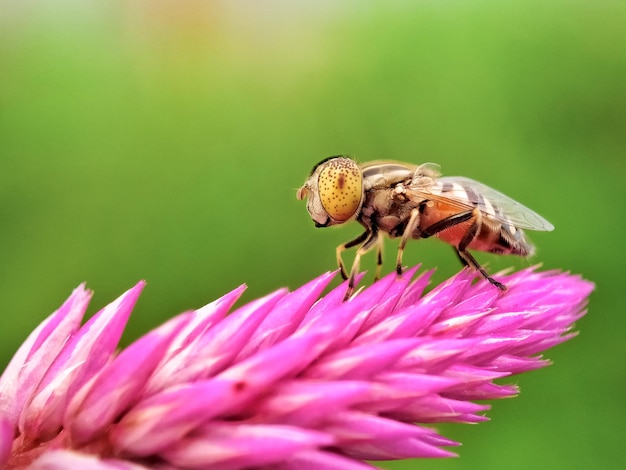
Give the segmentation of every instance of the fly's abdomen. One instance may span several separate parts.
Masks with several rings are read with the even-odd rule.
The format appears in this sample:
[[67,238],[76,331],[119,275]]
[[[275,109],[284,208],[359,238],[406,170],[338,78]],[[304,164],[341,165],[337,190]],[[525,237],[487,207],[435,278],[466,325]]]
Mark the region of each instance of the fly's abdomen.
[[518,228],[511,224],[501,224],[497,247],[501,247],[505,248],[504,254],[512,254],[522,256],[531,256],[534,252],[535,249],[533,244],[529,242],[523,230]]
[[484,217],[476,238],[469,244],[468,249],[487,252],[503,255],[531,256],[534,252],[534,247],[527,239],[523,230],[518,228],[511,224],[494,221],[488,217]]
[[476,236],[467,248],[471,249],[505,255],[511,254],[522,256],[531,256],[534,252],[534,246],[528,241],[523,230],[519,228],[510,220],[505,211],[496,201],[484,195],[478,183],[464,178],[454,177],[450,178],[440,178],[432,188],[433,193],[459,202],[468,208],[474,208],[478,210],[481,216],[478,222],[480,227]]

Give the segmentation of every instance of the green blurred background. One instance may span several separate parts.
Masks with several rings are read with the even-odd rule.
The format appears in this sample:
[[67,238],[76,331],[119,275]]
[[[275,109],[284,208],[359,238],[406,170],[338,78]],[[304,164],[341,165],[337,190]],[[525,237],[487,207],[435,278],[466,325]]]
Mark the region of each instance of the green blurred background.
[[[84,280],[95,292],[91,314],[143,278],[149,281],[124,337],[125,344],[178,312],[200,306],[244,282],[249,285],[244,302],[285,285],[293,288],[335,266],[334,247],[359,233],[359,225],[317,231],[294,192],[317,161],[332,154],[352,154],[362,161],[381,158],[440,163],[445,174],[470,176],[491,185],[538,211],[557,226],[553,233],[531,233],[539,254],[531,261],[488,255],[478,256],[493,270],[542,262],[546,268],[568,269],[598,283],[586,317],[577,324],[581,336],[547,353],[556,365],[512,379],[524,391],[519,398],[494,403],[490,422],[476,426],[446,425],[438,429],[463,443],[460,459],[380,464],[384,468],[608,468],[626,460],[622,429],[626,415],[625,316],[621,286],[624,269],[626,137],[626,6],[623,2],[541,1],[218,1],[88,1],[40,2],[12,0],[0,6],[0,371],[30,330],[51,312]],[[436,283],[460,269],[450,248],[435,240],[410,244],[405,262],[437,268]],[[375,261],[370,255],[363,264],[371,273]],[[396,245],[387,243],[388,259]]]

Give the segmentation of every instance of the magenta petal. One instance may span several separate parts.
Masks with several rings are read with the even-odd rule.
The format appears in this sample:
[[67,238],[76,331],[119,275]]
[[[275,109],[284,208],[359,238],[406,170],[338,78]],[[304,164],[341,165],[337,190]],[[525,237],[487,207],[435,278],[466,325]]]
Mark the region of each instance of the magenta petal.
[[[361,459],[372,460],[385,460],[407,458],[433,458],[454,456],[455,454],[439,448],[443,446],[456,446],[458,443],[442,437],[431,429],[424,427],[395,422],[389,419],[379,417],[361,416],[352,412],[351,416],[345,415],[335,421],[337,435],[346,435],[347,441],[341,443],[342,449],[348,454]],[[367,436],[368,432],[376,437]],[[349,430],[347,435],[344,433]]]
[[21,416],[20,424],[25,436],[35,436],[44,441],[55,435],[61,427],[66,407],[70,397],[106,363],[110,360],[120,338],[127,320],[145,283],[141,282],[91,318],[75,335],[70,338],[52,364],[39,385],[35,395]]
[[390,411],[386,413],[390,416],[405,421],[412,421],[422,423],[447,422],[470,423],[474,423],[488,420],[488,418],[476,414],[490,409],[490,405],[482,405],[465,401],[446,398],[440,395],[433,394],[414,400],[401,409]]
[[196,382],[190,385],[176,387],[153,396],[135,406],[114,429],[112,437],[117,446],[136,455],[145,455],[159,451],[175,442],[208,419],[227,414],[235,414],[242,411],[251,401],[275,381],[285,376],[294,375],[314,359],[315,350],[314,345],[320,341],[316,335],[309,335],[289,339],[234,366],[213,379]]
[[385,341],[384,340],[395,338],[419,336],[422,331],[434,323],[445,310],[458,296],[459,287],[452,286],[442,290],[442,297],[434,296],[431,298],[425,297],[414,305],[409,306],[398,312],[373,325],[369,330],[363,332],[355,339],[354,344],[366,344]]
[[[375,399],[382,389],[366,381],[355,381],[343,380],[337,381],[293,380],[278,386],[273,394],[255,406],[254,410],[256,414],[263,417],[265,422],[291,424],[316,428],[321,425],[330,417],[344,410]],[[324,413],[319,412],[324,409]]]
[[490,362],[490,368],[493,370],[509,371],[513,375],[514,375],[540,368],[550,365],[550,361],[543,360],[539,357],[533,357],[529,358],[519,357],[504,354]]
[[61,450],[53,450],[44,454],[28,467],[31,470],[67,470],[71,469],[90,470],[148,470],[148,467],[130,463],[122,460],[104,459],[99,459],[98,457],[86,454]]
[[393,438],[408,437],[416,437],[424,433],[433,433],[435,432],[426,428],[359,411],[346,411],[333,414],[330,418],[330,422],[325,428],[337,436],[340,442],[366,442],[375,439],[381,438],[385,440]]
[[481,338],[461,339],[451,339],[443,338],[425,337],[420,339],[419,345],[400,359],[396,365],[398,369],[415,369],[423,371],[429,371],[438,372],[442,371],[451,364],[458,362],[459,358],[463,357],[470,351],[474,351],[476,345],[480,344]]
[[317,431],[303,429],[298,427],[281,425],[241,424],[222,422],[213,422],[172,446],[162,454],[169,463],[179,467],[201,469],[218,467],[223,470],[249,468],[283,462],[287,458],[302,451],[332,445],[334,441],[333,435]]
[[11,454],[12,444],[15,432],[14,429],[14,424],[10,422],[10,420],[0,415],[0,467],[3,469]]
[[377,306],[371,312],[363,326],[363,329],[367,329],[369,325],[376,324],[394,312],[397,308],[398,304],[404,295],[412,279],[418,268],[418,265],[405,271],[399,278],[396,273],[390,273],[373,286],[370,287],[359,293],[358,296],[367,298],[370,304],[374,304]]
[[413,398],[451,390],[461,385],[463,383],[457,378],[442,376],[438,374],[426,374],[388,371],[378,374],[376,380],[393,390],[390,394],[390,398],[394,398],[409,397]]
[[198,340],[212,326],[222,321],[230,309],[246,290],[246,285],[241,285],[227,294],[212,302],[196,310],[191,313],[192,318],[172,342],[162,361],[163,365],[173,362],[175,357],[182,351],[188,349],[192,343]]
[[572,333],[561,336],[557,336],[562,333],[560,331],[553,334],[547,333],[547,337],[543,338],[535,343],[524,348],[518,348],[515,352],[520,355],[533,355],[558,345],[575,337],[579,334],[577,333]]
[[[402,296],[396,307],[396,311],[400,311],[418,302],[423,295],[424,291],[429,284],[431,278],[435,271],[436,270],[430,270],[422,273],[414,280],[409,285]],[[419,264],[414,268],[419,269],[420,265]]]
[[415,339],[403,339],[371,345],[358,346],[328,355],[307,370],[306,378],[345,379],[358,379],[371,377],[379,371],[390,367],[398,361],[405,354],[416,347],[419,341]]
[[385,316],[392,312],[402,293],[410,281],[409,275],[404,275],[399,279],[395,272],[383,277],[383,278],[354,295],[348,302],[359,305],[362,310],[366,305],[370,311],[385,300],[392,298],[396,298],[392,304],[388,305],[388,310],[382,315]]
[[475,386],[490,382],[493,380],[511,375],[508,371],[493,371],[467,365],[458,364],[448,368],[443,375],[452,378],[459,380],[460,384],[453,388],[460,389],[465,389],[469,387]]
[[467,363],[486,368],[492,370],[491,363],[505,353],[513,354],[526,343],[533,339],[529,332],[523,332],[521,333],[515,333],[511,336],[501,337],[494,335],[481,337],[477,337],[477,340],[473,347],[467,349],[460,357],[460,362]]
[[[379,301],[385,304],[385,312],[377,312],[384,317],[391,313],[399,294],[394,295],[395,289],[400,289],[408,283],[408,279],[399,279],[393,274],[385,277],[370,287],[355,295],[346,302],[341,302],[342,297],[338,295],[345,291],[343,284],[332,291],[313,306],[296,332],[295,335],[319,332],[326,336],[323,348],[330,351],[340,349],[349,344],[354,344],[353,339],[373,312],[373,307]],[[390,302],[384,302],[389,298],[395,298]],[[333,332],[332,336],[327,333]]]
[[488,382],[478,385],[470,386],[447,393],[450,398],[461,400],[486,400],[507,398],[515,396],[520,392],[516,385],[499,385]]
[[435,444],[430,444],[419,439],[413,438],[403,438],[384,441],[380,440],[371,445],[361,444],[344,445],[343,449],[345,453],[359,459],[368,460],[394,460],[412,458],[435,458],[454,457],[456,454],[440,448]]
[[[325,309],[325,305],[319,306],[323,303],[321,301],[314,305],[307,316],[297,330],[293,333],[292,337],[315,335],[320,337],[320,341],[317,347],[317,353],[324,351],[335,349],[341,345],[349,343],[360,326],[371,310],[371,306],[365,297],[359,299],[358,297],[337,305],[329,312],[323,313]],[[328,296],[338,292],[339,288],[335,288]]]
[[148,389],[150,394],[172,386],[206,378],[220,372],[232,362],[258,326],[272,310],[278,301],[285,296],[286,290],[280,290],[274,293],[245,305],[225,318],[207,331],[195,341],[182,350],[166,364],[161,367],[151,380]]
[[371,453],[381,451],[378,443],[382,443],[386,447],[389,442],[404,440],[418,440],[431,449],[436,446],[456,446],[458,443],[442,437],[431,429],[361,412],[345,412],[334,415],[331,419],[331,424],[324,428],[338,438],[338,445],[345,449],[350,449],[348,453]]
[[230,381],[238,386],[238,399],[232,401],[229,411],[234,413],[243,412],[250,400],[256,396],[266,387],[271,386],[279,379],[285,380],[300,375],[305,368],[318,357],[327,345],[321,332],[316,334],[312,333],[307,335],[289,337],[284,341],[249,358],[218,375],[218,379]]
[[446,308],[438,320],[442,321],[475,314],[478,312],[491,311],[495,304],[502,295],[500,291],[492,288],[482,290],[474,289],[466,294],[460,301]]
[[24,406],[30,399],[35,389],[65,343],[78,329],[91,297],[92,292],[85,289],[83,284],[72,292],[70,296],[57,311],[53,313],[35,329],[17,351],[0,378],[0,415],[16,423]]
[[349,457],[345,457],[332,452],[318,451],[304,451],[296,454],[289,459],[281,463],[276,464],[275,467],[278,470],[377,470],[377,468],[364,462],[360,462]]
[[171,343],[156,371],[150,379],[146,389],[147,396],[163,389],[167,383],[171,382],[170,377],[179,370],[185,368],[188,361],[188,355],[195,345],[203,336],[210,327],[224,319],[229,310],[244,292],[246,287],[242,285],[218,299],[191,313],[191,319]]
[[[352,301],[344,302],[343,299],[347,288],[348,280],[344,282],[317,301],[306,313],[297,329],[301,331],[310,329],[320,320],[330,316],[338,309],[345,310],[346,308],[352,311],[364,310],[361,306],[361,301],[356,309]],[[359,280],[362,276],[362,273],[358,278]],[[370,308],[365,310],[372,310]]]
[[[393,314],[394,310],[411,280],[412,275],[416,272],[416,268],[408,269],[400,278],[394,273],[387,276],[377,283],[377,288],[371,287],[361,292],[350,300],[356,308],[358,306],[363,309],[361,314],[357,315],[342,329],[343,333],[331,346],[330,350],[338,350],[355,344],[353,339],[363,331],[367,330],[368,325],[377,323]],[[370,307],[375,304],[374,308]]]
[[221,413],[234,393],[234,384],[228,381],[213,380],[203,381],[180,387],[154,395],[135,406],[124,416],[120,422],[112,427],[110,438],[114,446],[125,453],[138,456],[147,456],[154,453],[158,453],[183,438],[187,433],[196,428],[205,421]]
[[239,360],[243,359],[254,353],[262,350],[282,340],[295,331],[306,314],[336,274],[336,272],[324,274],[282,298],[272,311],[264,320],[236,358]]
[[180,315],[129,346],[101,371],[87,390],[86,396],[79,395],[70,403],[65,420],[67,430],[71,435],[74,442],[81,444],[93,439],[104,432],[125,409],[138,400],[140,393],[146,385],[146,381],[165,353],[170,341],[189,321],[189,316]]

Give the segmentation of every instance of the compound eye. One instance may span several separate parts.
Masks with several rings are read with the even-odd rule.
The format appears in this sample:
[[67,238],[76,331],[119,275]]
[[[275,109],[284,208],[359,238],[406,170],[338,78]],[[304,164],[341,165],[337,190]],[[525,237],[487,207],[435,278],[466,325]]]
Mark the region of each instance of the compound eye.
[[360,207],[363,194],[362,183],[362,173],[357,164],[352,160],[348,158],[336,158],[325,163],[323,170],[319,173],[318,186],[319,195],[321,203],[324,209],[331,218],[338,222],[344,222],[354,216]]

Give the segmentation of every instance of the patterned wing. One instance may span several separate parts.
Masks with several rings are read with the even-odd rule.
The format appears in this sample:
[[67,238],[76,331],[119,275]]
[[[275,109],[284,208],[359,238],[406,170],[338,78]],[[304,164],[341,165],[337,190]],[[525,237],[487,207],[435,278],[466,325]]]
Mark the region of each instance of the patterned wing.
[[438,200],[455,205],[465,210],[477,207],[483,214],[504,224],[511,224],[519,228],[540,231],[550,231],[554,229],[553,225],[540,215],[520,203],[484,184],[469,178],[453,176],[438,178],[429,185],[420,184],[420,177],[416,178],[410,188],[414,190],[423,198]]

